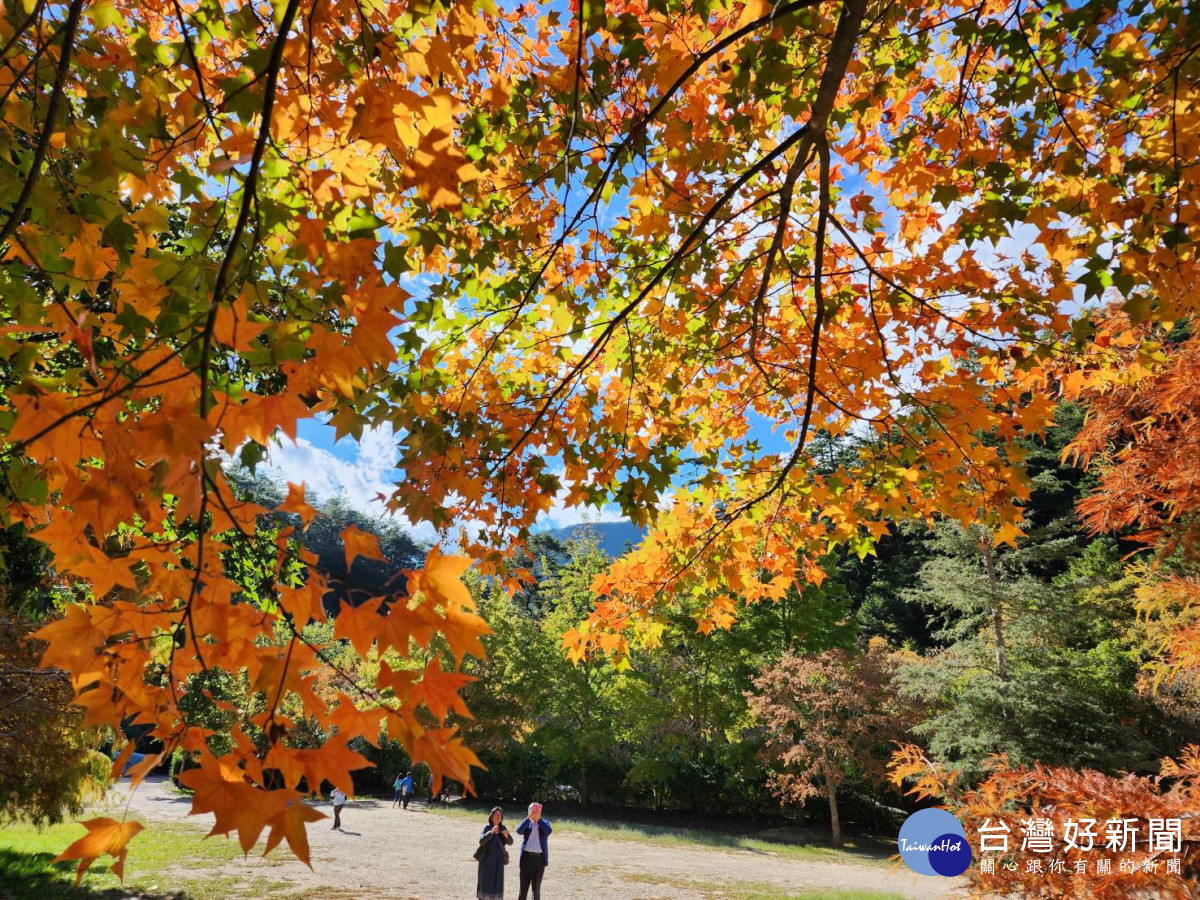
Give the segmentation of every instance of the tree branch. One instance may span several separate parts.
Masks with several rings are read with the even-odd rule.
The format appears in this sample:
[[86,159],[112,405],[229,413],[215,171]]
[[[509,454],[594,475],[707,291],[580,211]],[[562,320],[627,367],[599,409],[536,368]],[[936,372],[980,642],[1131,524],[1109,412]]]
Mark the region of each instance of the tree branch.
[[30,168],[21,191],[8,218],[0,232],[0,246],[6,242],[18,226],[30,199],[47,153],[54,125],[63,98],[66,78],[69,71],[73,46],[84,0],[72,0],[66,20],[62,48],[57,65],[55,79],[45,118]]
[[243,196],[237,220],[227,242],[225,253],[217,273],[205,326],[199,375],[201,382],[201,416],[207,416],[209,405],[208,373],[211,363],[213,331],[220,304],[224,301],[230,269],[256,197],[257,183],[262,161],[269,138],[279,72],[288,35],[299,5],[299,0],[289,0],[274,43],[268,63],[261,122],[243,188]]

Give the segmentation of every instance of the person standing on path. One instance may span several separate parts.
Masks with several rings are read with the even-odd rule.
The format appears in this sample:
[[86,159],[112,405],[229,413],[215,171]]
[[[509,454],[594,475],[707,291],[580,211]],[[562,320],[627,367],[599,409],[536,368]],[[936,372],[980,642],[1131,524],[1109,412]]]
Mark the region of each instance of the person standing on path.
[[475,852],[478,863],[477,888],[477,900],[503,900],[504,892],[504,877],[507,852],[504,846],[513,844],[513,839],[503,822],[503,810],[498,806],[492,810],[480,836],[479,849]]
[[414,781],[411,771],[404,776],[400,784],[400,789],[402,801],[402,808],[406,810],[408,805],[409,800],[413,793]]
[[347,796],[340,788],[335,786],[331,791],[330,796],[333,804],[334,816],[334,822],[331,830],[341,830],[341,825],[340,818],[341,812],[347,800]]
[[548,838],[552,831],[551,824],[542,818],[542,805],[536,801],[529,805],[527,818],[518,826],[517,833],[523,836],[519,868],[519,900],[526,900],[530,887],[532,887],[533,900],[540,900],[540,889],[545,869],[548,865]]
[[394,798],[392,808],[395,808],[400,805],[402,794],[402,788],[404,777],[401,773],[397,773],[394,783]]

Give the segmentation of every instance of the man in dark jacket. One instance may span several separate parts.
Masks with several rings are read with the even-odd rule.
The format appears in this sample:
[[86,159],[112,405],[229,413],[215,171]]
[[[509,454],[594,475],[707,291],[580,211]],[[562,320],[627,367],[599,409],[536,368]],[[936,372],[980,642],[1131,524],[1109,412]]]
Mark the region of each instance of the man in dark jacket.
[[548,838],[552,831],[551,824],[542,818],[542,804],[535,802],[529,805],[527,818],[517,827],[516,832],[523,837],[521,849],[519,871],[520,882],[519,900],[526,900],[531,886],[534,900],[540,900],[540,890],[544,871],[548,864]]

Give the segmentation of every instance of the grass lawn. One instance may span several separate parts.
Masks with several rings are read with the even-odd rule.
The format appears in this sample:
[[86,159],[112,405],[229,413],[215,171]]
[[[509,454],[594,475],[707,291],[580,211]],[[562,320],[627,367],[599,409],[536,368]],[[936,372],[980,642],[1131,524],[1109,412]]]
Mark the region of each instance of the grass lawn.
[[[888,858],[896,853],[895,841],[878,838],[847,839],[843,849],[837,850],[823,844],[828,839],[824,833],[795,830],[789,832],[788,839],[745,836],[703,829],[682,828],[581,817],[547,816],[557,830],[566,830],[597,837],[650,843],[666,846],[697,845],[727,850],[739,850],[775,854],[786,858],[818,859],[842,863],[866,865],[888,865]],[[461,817],[483,821],[487,815],[487,809],[451,805],[430,806],[429,811],[438,815]],[[520,809],[505,816],[508,820],[520,821]],[[834,900],[854,900],[856,895],[847,895]],[[773,896],[764,894],[761,900],[772,900]],[[877,900],[864,894],[862,900]],[[748,900],[760,900],[755,895]]]
[[39,829],[27,824],[15,823],[0,827],[0,897],[4,900],[112,900],[135,897],[141,900],[224,900],[231,897],[260,897],[270,895],[296,897],[296,893],[286,893],[289,884],[250,874],[230,875],[218,871],[226,863],[242,855],[239,843],[220,837],[203,840],[204,832],[194,827],[156,822],[153,827],[144,830],[129,844],[124,887],[110,869],[112,859],[104,855],[94,862],[78,888],[73,887],[77,862],[51,863],[55,855],[86,832],[79,824],[70,823]]
[[786,890],[772,884],[754,883],[737,883],[713,884],[686,879],[669,878],[651,874],[628,876],[626,880],[653,885],[661,885],[697,891],[707,900],[905,900],[903,895],[887,892],[844,890],[805,891],[798,893]]

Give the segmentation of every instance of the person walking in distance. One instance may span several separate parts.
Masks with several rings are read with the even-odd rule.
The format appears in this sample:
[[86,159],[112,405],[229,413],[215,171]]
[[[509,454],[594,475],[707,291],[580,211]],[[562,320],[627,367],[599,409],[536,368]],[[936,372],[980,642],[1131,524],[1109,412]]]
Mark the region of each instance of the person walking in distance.
[[332,826],[332,830],[341,830],[341,823],[340,818],[341,812],[347,800],[347,796],[340,788],[335,786],[331,791],[330,796],[333,804],[334,816],[334,822]]
[[542,818],[542,805],[536,801],[529,805],[527,818],[518,826],[517,831],[523,838],[520,857],[519,872],[519,900],[526,900],[531,886],[533,900],[540,900],[540,889],[545,869],[548,865],[548,838],[552,831],[550,823]]
[[414,780],[411,772],[405,774],[400,784],[400,790],[403,809],[407,809],[409,800],[413,793]]
[[401,773],[397,773],[394,782],[394,798],[392,808],[395,808],[400,805],[403,792],[403,785],[404,777]]

